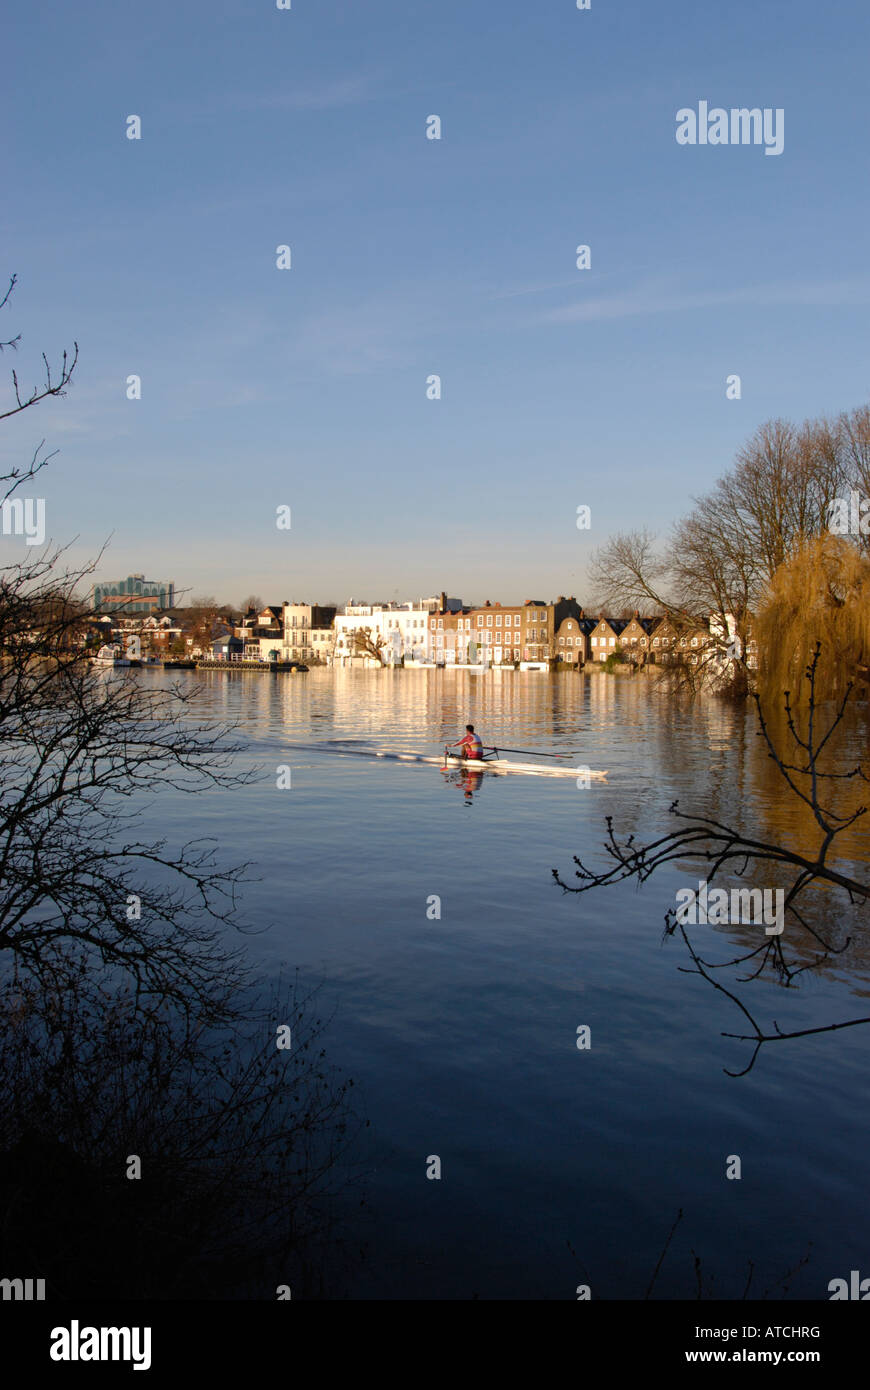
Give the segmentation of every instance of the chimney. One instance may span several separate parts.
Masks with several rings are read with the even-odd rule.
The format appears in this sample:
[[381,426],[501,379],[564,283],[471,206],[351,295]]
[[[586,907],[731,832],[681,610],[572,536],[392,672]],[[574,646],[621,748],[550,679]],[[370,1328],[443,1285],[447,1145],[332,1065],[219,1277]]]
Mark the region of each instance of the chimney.
[[442,591],[440,595],[441,613],[446,612],[447,596],[445,591]]

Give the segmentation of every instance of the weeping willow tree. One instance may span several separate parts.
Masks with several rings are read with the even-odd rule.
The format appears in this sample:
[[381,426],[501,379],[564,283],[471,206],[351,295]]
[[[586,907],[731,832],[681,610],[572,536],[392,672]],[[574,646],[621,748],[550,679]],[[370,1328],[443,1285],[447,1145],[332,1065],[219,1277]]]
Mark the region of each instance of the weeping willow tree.
[[792,555],[776,570],[766,589],[755,626],[759,654],[759,682],[761,698],[772,702],[785,689],[797,691],[799,676],[808,666],[818,642],[822,652],[818,673],[817,698],[839,697],[870,660],[870,558],[845,538],[828,534],[802,541]]

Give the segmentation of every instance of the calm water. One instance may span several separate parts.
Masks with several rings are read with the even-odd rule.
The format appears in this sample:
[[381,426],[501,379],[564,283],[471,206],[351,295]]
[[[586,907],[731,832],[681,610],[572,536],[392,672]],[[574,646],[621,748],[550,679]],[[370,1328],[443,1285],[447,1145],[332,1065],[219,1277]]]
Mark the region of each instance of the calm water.
[[[751,1296],[827,1298],[827,1282],[857,1268],[870,1277],[870,1230],[865,1201],[870,1098],[867,1028],[767,1046],[749,1076],[732,1080],[722,1070],[746,1065],[750,1051],[720,1034],[745,1031],[735,1007],[695,976],[679,940],[662,941],[663,917],[678,887],[698,884],[698,869],[674,865],[639,890],[633,884],[567,897],[552,883],[551,868],[570,874],[574,853],[601,867],[605,817],[646,839],[673,828],[667,812],[671,802],[809,845],[807,821],[795,815],[757,738],[752,713],[705,700],[686,705],[664,698],[641,679],[460,672],[318,671],[300,677],[193,675],[208,714],[239,721],[259,781],[239,791],[163,799],[152,811],[169,835],[214,834],[228,860],[254,860],[260,878],[245,894],[245,920],[269,931],[250,940],[248,949],[270,974],[298,966],[305,980],[323,983],[329,1059],[354,1078],[366,1116],[364,1209],[349,1201],[345,1220],[361,1257],[326,1273],[327,1297],[573,1298],[580,1282],[603,1298],[642,1298],[679,1208],[684,1214],[655,1287],[656,1297],[695,1297],[694,1251],[700,1257],[705,1296],[740,1297],[753,1261]],[[486,778],[472,797],[436,767],[379,762],[310,750],[311,741],[345,738],[435,753],[471,719],[488,742],[576,754],[576,762],[610,770],[609,783],[579,790],[574,779]],[[808,1027],[866,1014],[870,960],[861,940],[835,965],[790,991],[757,981],[745,996],[762,1022]],[[713,948],[760,936],[761,928],[708,929]],[[861,932],[861,917],[837,902],[836,927]],[[727,1156],[740,1155],[742,1180],[725,1179]],[[275,788],[280,764],[292,767],[292,789]],[[855,860],[870,858],[866,835],[848,847]],[[591,1026],[592,1049],[577,1050],[577,1027]],[[430,1154],[441,1159],[441,1181],[425,1177]],[[441,898],[441,920],[427,919],[427,899]]]

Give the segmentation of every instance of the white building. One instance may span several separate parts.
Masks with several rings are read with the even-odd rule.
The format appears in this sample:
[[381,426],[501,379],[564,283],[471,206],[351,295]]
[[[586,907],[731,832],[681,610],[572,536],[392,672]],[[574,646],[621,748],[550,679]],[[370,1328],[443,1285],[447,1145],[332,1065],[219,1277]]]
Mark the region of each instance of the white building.
[[333,624],[336,613],[336,607],[313,604],[284,602],[283,607],[283,627],[282,660],[296,660],[308,663],[312,661],[328,661],[331,655],[335,636]]
[[445,595],[406,603],[366,604],[349,603],[335,617],[335,641],[333,651],[333,663],[337,665],[379,665],[379,659],[360,650],[358,634],[365,633],[373,645],[381,650],[384,663],[390,665],[423,663],[433,659],[428,626],[429,615],[441,609],[443,602],[453,606],[453,611],[462,606],[459,600],[447,600]]

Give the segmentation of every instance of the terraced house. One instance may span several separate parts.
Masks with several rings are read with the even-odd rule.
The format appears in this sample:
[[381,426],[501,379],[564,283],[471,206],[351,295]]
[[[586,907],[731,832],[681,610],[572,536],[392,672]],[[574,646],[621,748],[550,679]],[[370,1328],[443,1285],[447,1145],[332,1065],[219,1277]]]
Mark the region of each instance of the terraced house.
[[650,661],[665,664],[679,660],[695,666],[704,651],[713,641],[709,627],[705,626],[702,619],[698,619],[694,625],[688,626],[674,623],[670,618],[665,617],[657,621],[651,636],[650,647]]
[[651,653],[651,637],[660,623],[659,618],[641,618],[637,611],[619,634],[619,649],[624,657],[637,665],[645,664]]
[[527,600],[524,606],[524,619],[523,628],[524,636],[522,661],[544,661],[556,659],[558,650],[557,633],[565,619],[570,617],[579,622],[583,617],[583,611],[574,596],[559,596],[555,602],[546,605],[539,600]]
[[651,637],[650,648],[650,659],[652,663],[666,664],[674,659],[681,633],[676,626],[668,617],[659,620]]
[[596,620],[586,617],[580,609],[581,617],[569,616],[563,619],[557,629],[555,637],[555,657],[558,662],[577,667],[583,666],[590,658],[591,649],[590,642],[591,635],[596,626]]
[[617,653],[619,638],[626,624],[626,620],[601,618],[594,627],[590,635],[590,660],[602,662],[606,661],[609,656]]
[[512,664],[522,659],[522,610],[521,606],[507,607],[487,601],[482,607],[470,609],[463,617],[464,625],[464,646],[460,642],[461,658],[471,662],[485,660],[495,665]]

